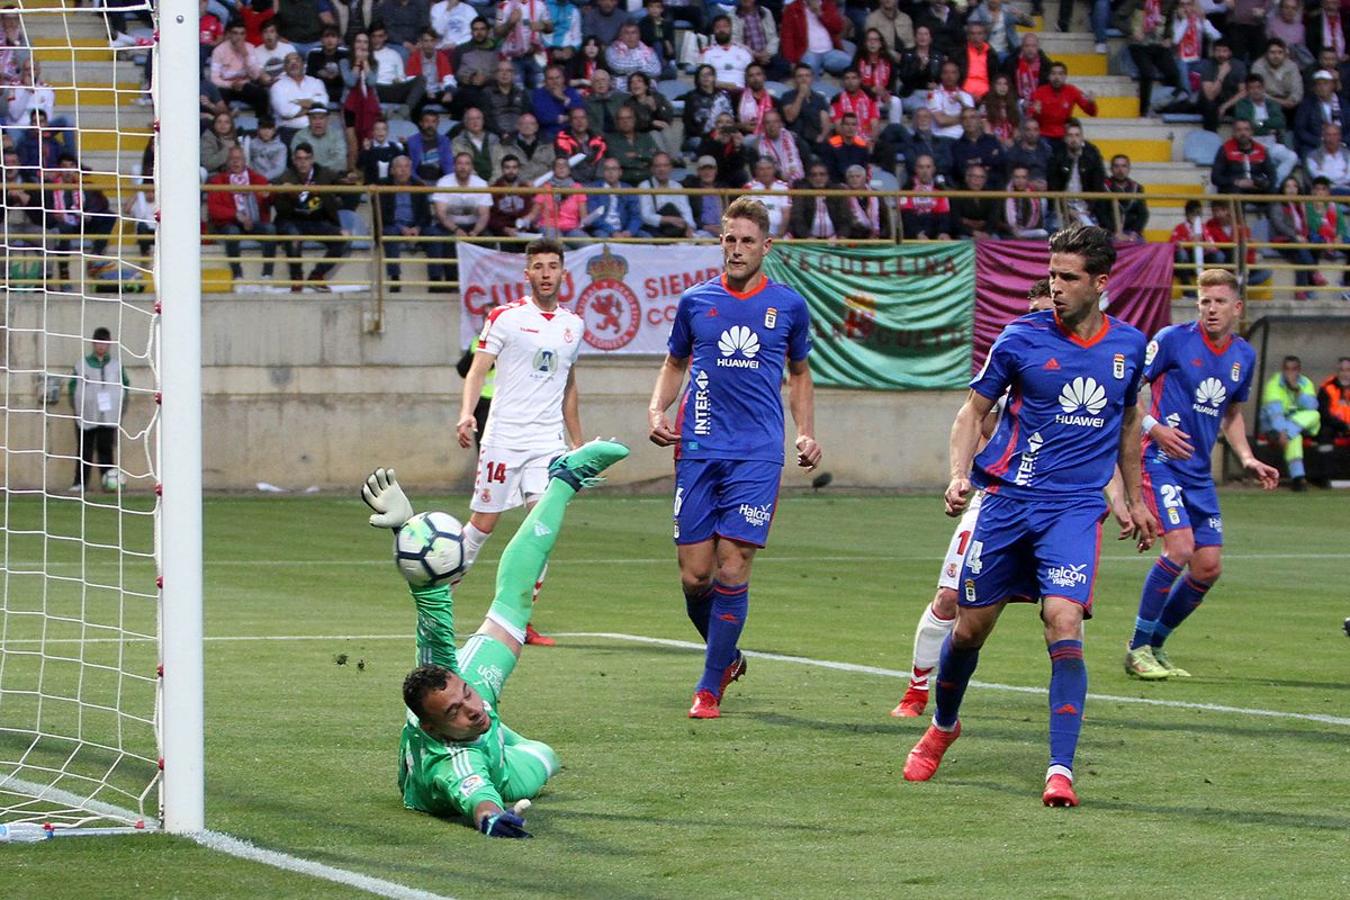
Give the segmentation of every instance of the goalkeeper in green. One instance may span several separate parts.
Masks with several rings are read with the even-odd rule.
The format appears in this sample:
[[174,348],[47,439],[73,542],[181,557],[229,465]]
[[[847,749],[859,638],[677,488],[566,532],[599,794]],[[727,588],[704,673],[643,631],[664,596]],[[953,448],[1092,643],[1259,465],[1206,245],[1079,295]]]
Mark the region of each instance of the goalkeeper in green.
[[[581,488],[599,481],[599,473],[628,455],[628,448],[616,442],[595,440],[561,456],[551,465],[549,486],[508,543],[498,567],[494,600],[479,630],[456,653],[452,595],[448,584],[411,588],[417,611],[418,666],[403,681],[403,699],[408,711],[400,742],[399,784],[406,807],[439,816],[467,816],[487,836],[521,838],[530,836],[519,813],[559,768],[558,756],[549,745],[523,737],[500,722],[496,707],[505,683],[520,655],[531,613],[533,588],[556,542],[568,502]],[[372,526],[399,529],[414,513],[392,470],[376,469],[362,489],[363,500],[376,512],[369,518]]]

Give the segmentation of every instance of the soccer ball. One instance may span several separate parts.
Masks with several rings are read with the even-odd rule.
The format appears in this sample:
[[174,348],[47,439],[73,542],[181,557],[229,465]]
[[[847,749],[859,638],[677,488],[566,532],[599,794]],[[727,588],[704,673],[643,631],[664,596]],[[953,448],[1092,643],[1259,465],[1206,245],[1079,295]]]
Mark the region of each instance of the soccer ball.
[[415,515],[399,529],[395,539],[395,563],[405,578],[414,588],[441,584],[459,576],[465,570],[462,525],[456,518],[444,512],[426,512]]
[[115,491],[126,484],[118,471],[114,470],[109,470],[104,473],[102,480],[102,485],[105,490],[110,492]]

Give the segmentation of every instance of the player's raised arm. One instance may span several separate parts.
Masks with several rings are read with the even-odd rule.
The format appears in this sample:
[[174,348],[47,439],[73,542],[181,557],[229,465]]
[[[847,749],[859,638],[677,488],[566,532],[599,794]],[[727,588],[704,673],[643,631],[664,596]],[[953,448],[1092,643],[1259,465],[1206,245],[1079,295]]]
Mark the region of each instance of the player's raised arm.
[[676,357],[668,353],[658,373],[648,410],[649,438],[657,446],[671,446],[679,442],[679,435],[665,413],[677,396],[683,384],[685,373],[689,363],[689,357]]
[[949,440],[950,481],[943,498],[947,514],[954,517],[961,514],[969,502],[972,492],[970,473],[972,462],[983,434],[983,423],[993,407],[995,401],[972,389],[958,412],[952,427]]
[[1123,411],[1118,454],[1118,466],[1124,490],[1127,507],[1133,526],[1132,536],[1136,537],[1138,549],[1142,552],[1150,548],[1159,535],[1159,525],[1144,502],[1141,493],[1141,446],[1140,441],[1142,413],[1140,407],[1136,404],[1126,406]]
[[1251,450],[1247,438],[1244,414],[1240,406],[1234,404],[1229,406],[1225,413],[1222,426],[1223,432],[1230,446],[1237,455],[1244,470],[1257,477],[1262,487],[1267,490],[1277,489],[1279,482],[1279,471],[1257,459]]
[[814,387],[807,359],[788,362],[789,407],[797,430],[795,445],[798,455],[798,465],[810,471],[818,465],[822,456],[822,450],[814,436]]
[[481,348],[474,356],[463,386],[460,412],[456,427],[458,442],[462,448],[470,448],[478,424],[473,414],[482,392],[484,383],[488,373],[496,361],[496,354]]

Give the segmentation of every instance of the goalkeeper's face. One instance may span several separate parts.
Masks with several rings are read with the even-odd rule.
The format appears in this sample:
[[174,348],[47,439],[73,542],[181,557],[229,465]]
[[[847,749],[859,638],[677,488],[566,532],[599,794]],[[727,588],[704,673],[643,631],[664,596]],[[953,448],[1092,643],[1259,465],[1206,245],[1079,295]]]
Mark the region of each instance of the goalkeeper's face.
[[428,690],[423,696],[422,713],[419,718],[422,729],[432,736],[444,742],[472,741],[488,730],[490,722],[482,697],[459,676],[449,673],[444,688]]

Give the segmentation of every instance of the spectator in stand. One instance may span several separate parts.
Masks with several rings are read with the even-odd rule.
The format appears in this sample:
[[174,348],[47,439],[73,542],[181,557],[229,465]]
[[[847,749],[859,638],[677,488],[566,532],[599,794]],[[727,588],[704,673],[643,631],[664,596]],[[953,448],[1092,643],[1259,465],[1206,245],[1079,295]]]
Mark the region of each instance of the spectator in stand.
[[498,62],[494,83],[485,89],[482,99],[482,108],[489,131],[498,136],[504,136],[514,131],[520,115],[529,109],[527,92],[517,84],[515,78],[516,73],[515,66],[508,60],[504,59]]
[[1304,192],[1298,178],[1291,176],[1281,182],[1280,193],[1289,198],[1286,202],[1268,205],[1267,211],[1272,243],[1302,245],[1288,248],[1279,248],[1280,253],[1289,263],[1305,267],[1294,271],[1296,290],[1294,299],[1305,300],[1310,296],[1306,288],[1313,285],[1324,286],[1328,283],[1325,277],[1317,268],[1322,254],[1306,246],[1321,240],[1309,221],[1309,215],[1304,203],[1295,199]]
[[1306,30],[1303,16],[1304,7],[1300,0],[1281,0],[1267,13],[1266,24],[1266,32],[1268,40],[1280,39],[1287,48],[1291,48],[1291,56],[1300,68],[1311,66],[1315,58],[1306,45]]
[[257,172],[270,182],[275,182],[286,170],[289,154],[289,150],[279,137],[275,121],[269,117],[259,118],[256,135],[244,135],[241,141],[247,168]]
[[[418,39],[422,31],[431,26],[428,0],[383,0],[375,8],[372,21],[381,22],[387,31],[388,42],[405,58],[415,50]],[[372,34],[375,29],[373,24],[371,28]]]
[[32,126],[25,129],[15,147],[23,166],[31,170],[59,168],[60,158],[66,155],[78,159],[78,148],[76,144],[77,130],[66,127],[53,127],[45,112],[39,107],[30,110]]
[[852,165],[845,172],[845,187],[855,192],[845,199],[854,226],[850,236],[859,239],[890,239],[894,234],[890,211],[883,196],[871,190],[868,180],[868,169],[861,165]]
[[1267,149],[1275,168],[1277,182],[1283,183],[1300,159],[1293,150],[1281,143],[1282,137],[1287,128],[1282,108],[1276,103],[1267,99],[1262,75],[1252,74],[1247,77],[1245,96],[1234,106],[1234,120],[1246,120],[1252,124],[1255,139]]
[[[846,199],[841,196],[796,197],[790,208],[788,229],[789,237],[798,239],[833,240],[852,236],[855,224],[848,209]],[[828,169],[821,161],[810,165],[806,184],[797,186],[819,191],[835,188]]]
[[1040,48],[1038,35],[1034,32],[1029,32],[1021,36],[1019,53],[1004,63],[1004,70],[1008,75],[1014,88],[1014,93],[1024,104],[1030,103],[1037,88],[1049,83],[1052,62]]
[[916,28],[920,25],[928,27],[933,37],[934,46],[949,58],[953,57],[962,45],[964,38],[962,15],[953,8],[949,0],[929,0],[927,4],[919,5],[913,16]]
[[955,140],[962,135],[961,116],[963,110],[975,106],[973,98],[959,87],[960,71],[958,64],[950,59],[942,64],[940,85],[929,93],[926,106],[933,113],[935,134]]
[[1343,14],[1339,0],[1321,0],[1320,8],[1307,17],[1306,35],[1308,48],[1315,58],[1325,49],[1331,49],[1335,51],[1338,63],[1342,63],[1350,59],[1350,41],[1347,41],[1347,20]]
[[1160,82],[1174,90],[1173,103],[1181,103],[1188,90],[1182,83],[1175,56],[1170,46],[1171,38],[1160,0],[1126,0],[1122,7],[1131,9],[1127,50],[1138,72],[1139,90],[1139,117],[1148,117],[1152,108],[1152,90],[1155,83]]
[[925,107],[915,110],[912,119],[912,127],[905,136],[901,151],[911,166],[920,156],[927,155],[934,161],[936,179],[941,183],[952,180],[954,176],[952,149],[953,140],[939,135],[934,128],[933,113]]
[[[747,193],[760,195],[756,197],[766,208],[769,214],[769,236],[776,238],[787,237],[792,202],[790,197],[785,194],[790,188],[789,182],[779,179],[777,168],[773,159],[767,156],[761,156],[753,165],[753,180],[746,184],[744,189]],[[770,195],[765,192],[773,192],[778,195]]]
[[1130,195],[1130,199],[1113,199],[1105,204],[1108,212],[1104,226],[1111,230],[1118,242],[1142,243],[1145,239],[1144,234],[1149,218],[1149,214],[1143,186],[1131,178],[1131,162],[1126,154],[1116,154],[1111,160],[1109,177],[1105,181],[1105,190],[1111,194]]
[[[638,22],[640,40],[654,50],[661,65],[660,79],[673,79],[676,75],[675,63],[678,57],[675,41],[676,33],[673,15],[666,8],[663,0],[645,0],[644,7],[645,14]],[[567,0],[563,0],[564,5],[570,5]]]
[[1339,357],[1336,371],[1321,383],[1318,389],[1318,406],[1321,425],[1318,437],[1319,446],[1326,448],[1336,442],[1343,442],[1350,437],[1350,357]]
[[1280,106],[1286,122],[1292,123],[1305,94],[1302,75],[1297,65],[1289,56],[1287,46],[1280,39],[1272,39],[1268,44],[1264,55],[1253,63],[1251,70],[1252,74],[1262,76],[1266,96]]
[[1018,140],[1005,152],[1005,163],[1010,174],[1014,166],[1024,166],[1028,171],[1029,182],[1034,190],[1047,190],[1050,166],[1055,150],[1050,143],[1041,136],[1039,123],[1036,119],[1028,117],[1022,121],[1018,134]]
[[[1013,196],[1000,201],[997,220],[994,226],[999,236],[1015,239],[1039,240],[1048,237],[1046,223],[1046,203],[1044,199],[1029,196],[1023,197]],[[1008,189],[1018,194],[1029,194],[1031,190],[1030,173],[1026,166],[1018,164],[1011,167]]]
[[[262,236],[261,247],[263,259],[262,278],[269,281],[273,276],[277,242],[268,239],[276,234],[276,228],[270,221],[271,195],[266,192],[239,191],[235,192],[213,192],[207,194],[207,209],[208,231],[214,234],[233,236],[245,235]],[[243,149],[235,145],[228,150],[226,169],[210,177],[207,183],[215,185],[262,186],[270,183],[262,174],[248,168]],[[242,265],[239,260],[240,246],[238,240],[224,240],[225,255],[230,259],[229,266],[233,280],[243,279]],[[240,292],[256,292],[258,288],[252,285],[239,287]]]
[[597,69],[592,75],[590,91],[585,102],[592,123],[596,128],[611,132],[615,127],[615,114],[629,99],[628,94],[613,89],[611,75],[607,70]]
[[273,21],[277,24],[280,36],[286,41],[294,45],[302,60],[309,50],[318,44],[323,26],[338,23],[327,0],[278,0]]
[[72,253],[72,243],[65,236],[73,236],[75,241],[89,241],[89,254],[95,257],[104,256],[110,235],[118,217],[112,214],[106,196],[100,191],[87,188],[75,156],[69,153],[61,153],[55,168],[44,172],[43,177],[49,187],[43,194],[43,228],[50,234],[58,234],[63,236],[47,245],[58,255],[59,282],[69,282],[68,259],[72,256],[83,257],[83,253]]
[[831,134],[833,126],[830,116],[830,105],[822,93],[813,87],[815,72],[808,64],[798,62],[793,71],[793,88],[784,93],[781,99],[781,110],[784,122],[790,130],[800,138],[807,147],[813,147]]
[[[438,48],[436,32],[429,28],[421,32],[416,49],[409,56],[404,70],[408,78],[421,78],[424,86],[424,103],[437,104],[448,108],[453,101],[456,83],[448,53]],[[409,112],[415,116],[420,112],[420,108]]]
[[987,33],[985,24],[976,20],[966,23],[966,38],[964,44],[958,47],[954,51],[963,75],[962,87],[972,98],[977,105],[989,91],[992,79],[997,67],[997,59],[986,39]]
[[978,22],[986,27],[989,43],[995,54],[999,66],[1004,65],[1020,48],[1020,40],[1017,33],[1017,26],[1034,27],[1034,20],[1016,9],[1004,5],[1003,0],[987,0],[970,11],[967,23]]
[[210,130],[202,134],[200,142],[200,163],[203,170],[208,173],[215,173],[224,169],[227,162],[229,149],[238,146],[238,137],[233,116],[228,111],[217,114]]
[[[420,109],[425,95],[425,80],[421,77],[412,77],[407,74],[405,56],[397,47],[389,44],[390,36],[385,25],[377,21],[370,32],[371,58],[375,73],[375,86],[380,102],[384,104],[405,104],[411,112]],[[381,8],[391,3],[396,4],[401,0],[385,0]],[[402,0],[410,4],[425,0]]]
[[215,115],[219,112],[229,110],[229,106],[220,97],[218,89],[206,79],[199,79],[199,125],[203,131],[210,127]]
[[865,32],[875,30],[882,38],[885,51],[892,64],[898,64],[905,50],[915,45],[915,31],[912,17],[906,12],[899,9],[899,0],[879,0],[878,7],[867,16],[864,26]]
[[[519,236],[522,220],[529,218],[532,211],[532,180],[522,179],[520,162],[511,152],[502,157],[500,168],[501,176],[492,183],[493,187],[517,189],[493,194],[487,229],[490,234],[506,237]],[[499,249],[510,250],[519,248],[504,244]],[[550,163],[549,171],[553,170]]]
[[1322,127],[1328,123],[1343,125],[1343,110],[1341,98],[1335,93],[1335,74],[1326,70],[1318,70],[1313,77],[1313,92],[1305,97],[1295,113],[1294,122],[1294,136],[1296,149],[1304,157],[1321,143]]
[[686,23],[688,28],[698,33],[705,33],[705,16],[703,4],[695,0],[668,0],[666,6],[673,19]]
[[1195,259],[1197,244],[1200,248],[1203,266],[1222,262],[1222,254],[1216,249],[1209,246],[1206,241],[1203,217],[1203,205],[1200,200],[1194,199],[1185,203],[1182,222],[1173,229],[1169,239],[1173,247],[1176,279],[1183,285],[1192,284],[1196,281],[1197,264]]
[[1337,95],[1343,95],[1345,86],[1350,83],[1350,62],[1341,62],[1338,58],[1335,50],[1330,48],[1323,48],[1317,56],[1316,64],[1304,71],[1304,94],[1309,93],[1312,87],[1312,77],[1318,69],[1324,69],[1335,75],[1334,90]]
[[755,0],[737,0],[736,8],[731,21],[733,43],[746,47],[755,62],[761,65],[774,79],[781,79],[789,73],[788,63],[780,56],[780,41],[777,26],[772,13],[758,4]]
[[[380,193],[377,200],[380,205],[382,229],[380,243],[386,262],[386,277],[391,282],[390,293],[400,293],[402,273],[400,262],[406,238],[419,238],[427,232],[431,223],[430,204],[426,193],[407,189],[422,187],[426,183],[413,176],[412,162],[408,156],[398,156],[391,162],[389,178],[381,180],[380,184],[402,190]],[[414,243],[412,249],[420,249],[425,245]]]
[[354,153],[351,157],[343,128],[331,127],[330,111],[324,106],[313,106],[308,112],[308,126],[295,134],[290,143],[292,157],[298,144],[304,143],[310,146],[316,166],[338,179],[354,169]]
[[926,105],[929,93],[937,88],[946,56],[933,47],[931,31],[926,25],[915,25],[915,45],[902,53],[898,68],[899,90],[903,110],[911,112]]
[[1311,178],[1324,178],[1331,184],[1331,194],[1341,196],[1350,194],[1350,152],[1342,142],[1342,130],[1339,124],[1328,122],[1323,125],[1321,145],[1305,157],[1307,173]]
[[962,176],[961,181],[964,191],[951,201],[951,226],[956,237],[966,237],[977,240],[995,237],[999,223],[998,201],[992,198],[982,198],[967,195],[988,189],[987,172],[984,166],[978,163],[973,163],[962,170],[958,169]]
[[439,114],[432,110],[423,109],[418,121],[418,131],[409,136],[407,150],[416,176],[427,183],[434,183],[453,169],[454,154],[449,137],[440,132],[439,124],[440,120]]
[[819,146],[818,156],[821,162],[827,166],[832,182],[843,182],[848,169],[855,164],[871,169],[869,165],[872,153],[869,143],[859,133],[859,123],[857,115],[850,112],[842,115],[836,127],[836,134]]
[[[334,25],[326,25],[322,30],[320,45],[309,52],[306,58],[306,74],[323,82],[330,103],[340,103],[344,94],[345,85],[342,72],[342,63],[350,58],[349,48],[342,46],[339,29]],[[229,97],[223,89],[221,95]]]
[[457,48],[454,59],[456,81],[459,91],[456,95],[452,112],[462,115],[465,110],[479,104],[482,92],[495,72],[498,56],[495,42],[491,36],[491,29],[487,21],[480,16],[471,22],[471,40]]
[[910,190],[934,196],[908,196],[901,198],[899,205],[904,237],[908,239],[925,240],[950,240],[952,228],[950,201],[945,197],[936,194],[943,188],[936,180],[936,172],[933,157],[921,154],[914,162],[914,175]]
[[1061,62],[1053,62],[1050,67],[1049,82],[1035,89],[1027,109],[1027,117],[1036,119],[1040,126],[1040,134],[1055,148],[1063,143],[1066,124],[1072,120],[1074,107],[1079,107],[1089,116],[1097,116],[1098,108],[1093,93],[1081,91],[1067,81],[1067,66]]
[[1195,94],[1200,90],[1202,69],[1205,61],[1204,48],[1207,41],[1219,41],[1223,36],[1210,20],[1206,18],[1200,4],[1200,0],[1182,0],[1177,5],[1173,14],[1171,29],[1171,38],[1184,88]]
[[1268,194],[1275,188],[1275,171],[1265,147],[1255,141],[1251,121],[1239,120],[1233,124],[1233,136],[1221,145],[1212,164],[1211,181],[1218,193]]
[[[452,171],[438,180],[436,184],[439,190],[431,195],[434,234],[447,236],[458,239],[478,237],[487,230],[493,200],[489,193],[473,190],[487,187],[487,181],[475,174],[473,154],[459,152],[454,158]],[[442,282],[446,262],[428,262],[428,277],[430,281]],[[436,257],[442,260],[454,260],[454,244],[447,243],[433,246]]]
[[551,171],[556,154],[552,140],[541,135],[537,118],[531,113],[526,112],[519,117],[516,132],[504,138],[494,151],[493,174],[503,175],[502,161],[508,155],[514,156],[518,162],[520,180],[531,184]]
[[429,14],[430,27],[438,37],[436,47],[448,53],[453,52],[460,44],[472,41],[471,24],[479,14],[473,5],[465,0],[439,0],[430,7]]
[[650,134],[636,131],[636,115],[632,107],[621,107],[616,116],[616,130],[606,135],[609,155],[619,160],[623,169],[622,180],[630,186],[635,186],[648,175],[652,160],[658,150]]
[[612,73],[616,88],[621,92],[627,92],[627,79],[630,74],[640,72],[650,77],[659,77],[661,73],[661,63],[654,49],[641,41],[637,24],[630,21],[621,26],[617,40],[606,48],[605,57],[608,70]]
[[576,58],[577,50],[582,44],[582,14],[580,8],[569,0],[543,0],[552,26],[551,30],[539,36],[545,50],[547,64],[564,64]]
[[[280,191],[273,196],[278,234],[296,237],[336,238],[343,234],[339,215],[340,202],[337,193],[304,190],[299,192]],[[327,291],[326,278],[347,250],[346,242],[338,240],[324,240],[324,261],[314,267],[306,280],[303,275],[302,242],[295,239],[287,245],[291,291],[300,292],[307,286],[319,291]],[[313,148],[304,142],[292,147],[292,165],[277,183],[281,185],[318,186],[335,184],[335,175],[316,166]]]
[[[1251,231],[1247,226],[1235,227],[1229,205],[1223,202],[1210,201],[1211,218],[1204,223],[1204,237],[1208,245],[1215,246],[1215,255],[1221,264],[1229,264],[1236,261],[1238,252],[1237,247],[1239,241],[1251,243]],[[1248,286],[1261,284],[1269,280],[1272,273],[1268,270],[1256,270],[1252,268],[1257,260],[1257,253],[1254,248],[1248,247],[1245,260],[1248,268],[1246,282]],[[1207,245],[1206,258],[1211,254]]]
[[211,58],[214,48],[224,39],[224,25],[219,17],[208,11],[208,5],[207,0],[199,0],[199,67],[205,67]]
[[1002,144],[985,130],[985,123],[978,111],[974,109],[967,109],[962,112],[963,135],[952,144],[953,169],[960,177],[957,186],[966,187],[964,176],[971,166],[979,166],[983,177],[990,190],[999,190],[1004,186],[1006,161]]
[[[375,183],[389,177],[389,172],[393,159],[399,156],[407,155],[408,151],[399,141],[390,138],[388,121],[380,117],[373,123],[371,136],[363,141],[357,164],[365,183]],[[435,169],[438,179],[440,171],[438,165]],[[446,149],[448,159],[448,143]]]
[[230,24],[225,37],[212,51],[210,61],[210,78],[226,102],[243,102],[260,115],[268,114],[268,92],[263,82],[265,76],[262,70],[255,62],[245,38],[245,31],[242,23],[237,20]]
[[659,149],[676,150],[676,147],[667,147],[666,135],[675,118],[673,106],[665,96],[654,89],[650,78],[640,72],[629,76],[629,97],[624,106],[631,109],[636,117],[636,127],[639,132],[651,134]]
[[[342,43],[351,48],[357,34],[367,33],[374,20],[376,0],[340,0],[336,2],[329,0],[329,5],[333,6]],[[261,5],[269,0],[251,0]],[[247,5],[250,0],[241,0],[241,5]]]
[[588,113],[585,108],[576,108],[569,111],[570,122],[569,127],[559,134],[554,142],[555,155],[568,158],[572,166],[574,177],[585,182],[593,181],[600,161],[608,155],[605,141],[602,135],[592,132]]
[[891,106],[892,100],[891,94],[896,84],[896,67],[889,53],[886,49],[881,33],[875,29],[868,29],[850,67],[858,73],[862,90],[874,101],[881,116]]
[[584,108],[584,101],[581,95],[576,89],[567,86],[565,70],[560,66],[552,64],[546,68],[543,87],[534,89],[531,94],[531,108],[539,123],[543,135],[550,141],[566,126],[569,110],[576,108]]
[[1281,371],[1271,376],[1264,386],[1261,395],[1260,428],[1270,442],[1282,450],[1293,490],[1297,492],[1307,490],[1303,438],[1316,436],[1322,427],[1316,389],[1312,381],[1301,373],[1301,360],[1296,356],[1290,355],[1283,358]]
[[718,163],[718,186],[730,188],[740,187],[748,178],[748,167],[758,155],[746,142],[745,137],[737,126],[731,114],[723,114],[718,116],[712,133],[703,139],[700,143],[697,155],[711,157]]
[[778,102],[766,87],[765,67],[756,62],[749,65],[746,71],[746,88],[742,91],[737,107],[737,123],[742,132],[748,135],[762,134],[764,117],[767,112],[778,110]]
[[681,238],[692,237],[696,230],[693,214],[688,197],[679,183],[671,179],[673,167],[670,155],[663,152],[652,158],[651,177],[641,183],[640,187],[651,189],[659,193],[640,194],[639,201],[644,235],[652,237]]
[[[341,105],[347,126],[355,133],[358,126],[364,126],[367,130],[374,120],[383,114],[378,97],[375,66],[372,56],[369,34],[362,32],[354,36],[350,55],[339,64],[340,75],[347,92]],[[412,112],[414,120],[417,112]]]
[[1006,148],[1010,148],[1017,138],[1021,120],[1020,105],[1011,87],[1011,80],[1006,73],[999,73],[995,78],[990,92],[985,97],[980,109],[989,132]]
[[732,27],[730,17],[722,14],[713,19],[712,41],[702,50],[699,57],[700,66],[707,65],[714,68],[716,85],[719,89],[732,92],[743,90],[745,69],[753,62],[753,57],[748,48],[732,40]]
[[[1309,230],[1314,243],[1341,244],[1350,242],[1350,219],[1345,208],[1332,199],[1330,182],[1325,178],[1313,178],[1311,190],[1312,199],[1305,206]],[[1345,252],[1337,250],[1327,250],[1320,253],[1322,259],[1340,262],[1345,259]],[[1341,285],[1350,284],[1350,271],[1342,267]]]
[[[1095,52],[1099,54],[1106,54],[1107,30],[1113,5],[1107,0],[1088,0],[1089,20],[1094,36]],[[1060,0],[1057,22],[1058,32],[1070,32],[1071,15],[1074,4],[1073,0]]]
[[627,10],[619,8],[617,0],[596,0],[585,8],[582,16],[582,35],[588,37],[596,37],[602,46],[607,46],[615,42],[622,26],[628,19]]
[[721,222],[725,201],[721,194],[692,193],[696,190],[712,190],[721,187],[717,182],[718,165],[716,160],[711,157],[700,157],[695,163],[695,173],[686,177],[683,182],[683,186],[690,191],[689,200],[698,237],[719,237],[721,233]]
[[596,186],[597,190],[588,194],[588,213],[583,226],[590,236],[601,239],[638,237],[643,226],[640,201],[637,195],[616,193],[616,189],[624,187],[620,180],[622,168],[618,160],[606,157],[601,166],[602,179]]
[[1198,103],[1203,119],[1203,126],[1206,130],[1217,131],[1220,120],[1225,117],[1242,97],[1247,73],[1246,63],[1233,57],[1232,49],[1226,40],[1217,40],[1211,47],[1211,57],[1204,62],[1200,69],[1201,86]]
[[[1070,118],[1066,124],[1064,142],[1054,150],[1048,173],[1049,189],[1056,192],[1085,193],[1100,193],[1104,191],[1105,171],[1101,154],[1097,147],[1085,139],[1080,121]],[[1088,201],[1080,199],[1058,200],[1060,211],[1059,220],[1065,228],[1075,224],[1098,225],[1106,221],[1102,201]]]
[[[772,110],[765,113],[763,133],[747,143],[752,145],[760,160],[766,159],[773,164],[775,178],[780,177],[790,185],[806,177],[805,162],[811,158],[811,154],[797,135],[784,127],[782,115],[777,111]],[[756,181],[760,180],[760,173],[757,169],[754,174]]]
[[1245,63],[1253,61],[1263,53],[1266,46],[1265,18],[1269,5],[1269,0],[1232,0],[1227,5],[1228,9],[1224,23],[1224,29],[1227,39],[1231,44],[1234,56]]
[[553,29],[547,4],[541,0],[501,0],[497,9],[494,36],[500,41],[498,51],[502,59],[510,61],[521,82],[529,89],[539,86],[541,73],[536,56],[545,52],[544,36]]
[[492,161],[494,150],[500,143],[500,139],[494,134],[486,130],[486,121],[483,112],[475,107],[465,111],[461,129],[451,140],[451,149],[457,159],[460,154],[467,153],[473,161],[473,167],[476,175],[485,182],[492,176]]
[[785,7],[782,18],[781,47],[783,56],[790,64],[804,63],[812,68],[813,77],[819,77],[822,70],[838,75],[849,66],[855,48],[843,40],[846,23],[835,0],[800,0]]
[[695,88],[679,97],[684,106],[682,114],[685,150],[693,150],[711,130],[717,116],[734,111],[728,94],[716,85],[716,71],[711,65],[701,64],[695,72]]
[[293,45],[280,39],[276,23],[268,20],[261,28],[262,44],[249,46],[250,59],[254,68],[261,73],[258,83],[270,89],[271,85],[284,76],[285,60],[286,55],[297,51]]
[[[880,134],[882,123],[881,115],[877,104],[862,88],[860,75],[857,69],[851,68],[843,74],[843,89],[836,96],[831,106],[831,120],[837,127],[845,116],[852,115],[856,118],[858,134],[871,148]],[[835,180],[842,181],[842,169]]]
[[297,52],[285,56],[284,75],[271,87],[269,98],[272,114],[276,117],[282,142],[289,144],[292,136],[308,124],[307,110],[315,106],[325,106],[327,102],[327,92],[322,82],[315,78],[305,75],[303,61]]

